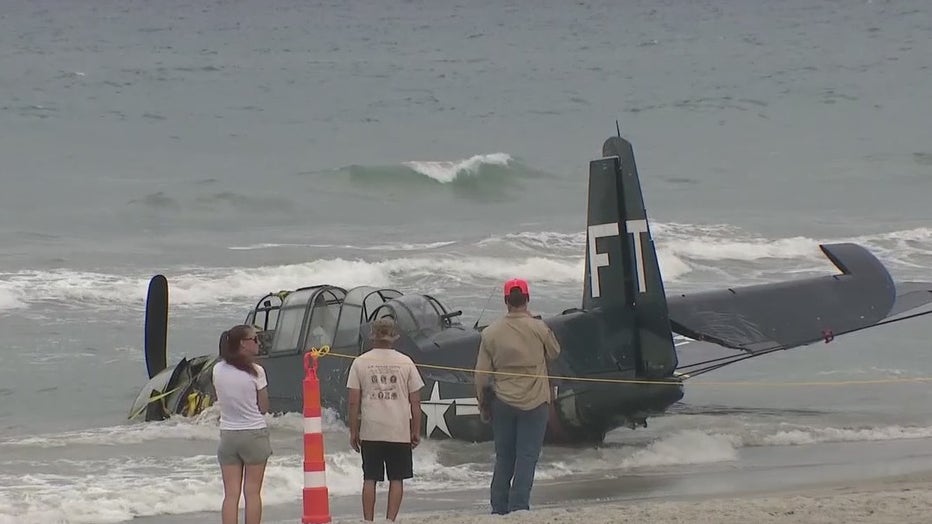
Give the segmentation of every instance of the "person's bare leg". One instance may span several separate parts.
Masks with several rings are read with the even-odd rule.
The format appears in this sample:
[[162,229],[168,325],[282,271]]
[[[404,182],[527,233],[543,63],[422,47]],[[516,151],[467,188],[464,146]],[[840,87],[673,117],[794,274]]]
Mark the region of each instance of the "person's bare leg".
[[388,498],[386,516],[387,520],[395,521],[400,509],[401,504],[403,497],[403,480],[392,480],[389,484]]
[[369,521],[374,521],[374,511],[376,499],[376,482],[372,480],[364,480],[362,492],[362,500],[364,520]]
[[249,464],[245,466],[245,474],[243,486],[243,490],[245,501],[245,524],[261,524],[262,508],[261,492],[266,464],[261,464]]
[[238,512],[239,498],[242,486],[243,478],[243,466],[238,464],[232,465],[221,465],[221,471],[224,490],[224,497],[221,510],[221,518],[222,524],[237,524],[238,520]]

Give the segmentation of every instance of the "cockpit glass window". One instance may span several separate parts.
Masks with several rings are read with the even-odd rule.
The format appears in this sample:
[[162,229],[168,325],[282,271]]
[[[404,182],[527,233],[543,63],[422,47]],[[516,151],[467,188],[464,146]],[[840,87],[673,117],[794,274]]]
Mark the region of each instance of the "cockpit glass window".
[[300,340],[302,326],[307,308],[307,302],[316,289],[308,289],[294,292],[287,297],[279,314],[279,320],[274,343],[270,352],[296,351]]
[[[343,293],[339,290],[332,288],[321,292],[315,298],[308,331],[307,347],[320,347],[333,345],[334,339],[337,329],[337,323],[343,302]],[[342,296],[337,297],[336,292]]]
[[278,317],[280,313],[280,309],[269,309],[271,310],[264,311],[259,314],[259,318],[255,319],[253,323],[260,329],[265,329],[266,325],[270,329],[274,329],[278,321]]
[[338,329],[333,344],[334,347],[342,347],[355,346],[358,342],[360,324],[364,321],[362,318],[362,309],[359,305],[347,303],[343,305],[338,324]]
[[279,326],[276,332],[275,342],[271,352],[276,352],[296,350],[300,339],[301,330],[306,310],[306,306],[294,306],[280,310]]
[[396,327],[399,331],[410,334],[416,334],[418,327],[415,319],[409,310],[404,304],[398,303],[392,303],[392,309],[394,313]]
[[413,337],[428,336],[441,330],[440,317],[441,313],[432,301],[422,295],[406,295],[395,298],[389,302],[395,312],[397,328]]

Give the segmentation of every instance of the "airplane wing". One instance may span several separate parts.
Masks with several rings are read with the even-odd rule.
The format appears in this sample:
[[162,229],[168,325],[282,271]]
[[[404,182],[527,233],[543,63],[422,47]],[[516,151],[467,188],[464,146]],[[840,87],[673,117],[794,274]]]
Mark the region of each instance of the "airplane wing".
[[[932,283],[911,282],[897,286],[881,262],[863,247],[855,244],[820,245],[823,252],[842,273],[793,281],[667,297],[672,331],[699,342],[710,342],[719,346],[688,344],[678,347],[679,364],[676,370],[692,375],[711,370],[698,367],[705,364],[713,369],[754,356],[824,340],[906,316],[911,312],[932,302]],[[739,351],[723,351],[724,347]]]
[[887,317],[888,319],[901,318],[932,302],[932,283],[922,282],[907,282],[903,283],[897,283],[897,296],[893,307]]

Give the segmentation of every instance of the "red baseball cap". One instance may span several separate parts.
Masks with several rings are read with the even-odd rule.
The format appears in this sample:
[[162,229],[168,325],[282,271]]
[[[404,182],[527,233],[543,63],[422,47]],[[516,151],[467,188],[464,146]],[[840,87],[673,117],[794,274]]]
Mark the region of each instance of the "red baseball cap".
[[513,288],[519,288],[522,293],[528,297],[529,297],[529,292],[528,283],[523,279],[518,278],[514,278],[505,282],[503,288],[505,296],[508,296]]

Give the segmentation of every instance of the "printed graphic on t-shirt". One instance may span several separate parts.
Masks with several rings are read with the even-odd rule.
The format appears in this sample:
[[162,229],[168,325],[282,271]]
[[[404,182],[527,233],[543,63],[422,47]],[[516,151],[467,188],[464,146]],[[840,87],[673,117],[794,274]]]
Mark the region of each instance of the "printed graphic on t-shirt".
[[360,439],[365,440],[373,440],[393,442],[410,442],[410,427],[409,422],[412,415],[409,400],[409,394],[423,387],[423,382],[410,358],[392,350],[374,349],[353,362],[347,383],[348,388],[361,390],[361,410]]
[[398,385],[402,382],[401,367],[396,365],[370,365],[365,371],[369,379],[369,387],[364,387],[363,392],[369,400],[397,400],[399,397],[399,390]]

